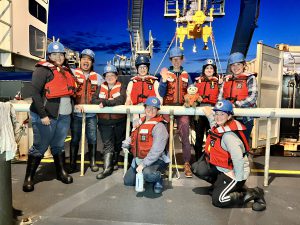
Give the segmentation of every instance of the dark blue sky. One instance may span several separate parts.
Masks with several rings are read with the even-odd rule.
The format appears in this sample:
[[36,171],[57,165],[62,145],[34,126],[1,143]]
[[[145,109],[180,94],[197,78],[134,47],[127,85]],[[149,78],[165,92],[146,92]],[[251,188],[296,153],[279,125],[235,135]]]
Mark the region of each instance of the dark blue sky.
[[[127,10],[128,8],[126,0],[88,0],[84,1],[62,0],[50,0],[48,37],[59,37],[62,43],[71,48],[80,51],[85,48],[90,48],[96,52],[96,63],[95,70],[101,73],[104,64],[108,61],[112,60],[114,55],[117,54],[131,56],[130,52],[129,35],[127,29]],[[292,45],[300,45],[300,18],[299,13],[300,1],[296,0],[261,0],[260,7],[260,15],[258,21],[258,28],[255,30],[248,54],[247,59],[251,59],[255,58],[256,50],[256,44],[260,39],[266,44],[272,46],[279,43],[284,43]],[[164,0],[144,0],[144,31],[146,39],[148,39],[148,33],[150,29],[155,40],[155,53],[151,61],[151,66],[150,70],[153,74],[159,64],[174,34],[176,27],[176,23],[171,19],[163,18],[164,6]],[[226,15],[222,18],[217,18],[213,23],[213,27],[218,51],[221,61],[226,62],[231,48],[239,13],[240,0],[227,0],[225,6],[225,11]],[[185,69],[189,72],[199,72],[205,58],[213,58],[213,51],[209,43],[210,50],[206,51],[201,50],[203,46],[203,42],[197,39],[196,43],[198,50],[197,54],[192,52],[193,40],[185,40],[184,45],[186,58],[184,65]],[[163,66],[169,66],[169,60],[165,59]]]

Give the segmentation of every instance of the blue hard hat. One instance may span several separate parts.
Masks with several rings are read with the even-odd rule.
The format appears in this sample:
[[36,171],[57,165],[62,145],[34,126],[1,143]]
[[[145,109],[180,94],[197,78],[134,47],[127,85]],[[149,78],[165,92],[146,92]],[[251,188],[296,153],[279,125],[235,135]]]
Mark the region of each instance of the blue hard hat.
[[52,53],[65,53],[65,49],[63,45],[59,42],[58,41],[54,41],[52,42],[48,45],[47,52],[47,53],[51,54]]
[[113,65],[108,64],[108,66],[107,64],[104,68],[103,74],[105,77],[106,73],[112,72],[111,73],[119,74],[118,73],[117,68]]
[[184,56],[183,51],[178,47],[174,47],[170,50],[169,57],[170,58],[176,57],[180,57]]
[[152,106],[158,108],[156,109],[160,109],[161,104],[160,100],[156,97],[149,97],[146,99],[146,103],[145,101],[144,106]]
[[91,50],[89,49],[85,49],[81,52],[80,57],[81,59],[83,55],[87,55],[88,56],[92,58],[90,59],[94,60],[95,56],[95,53]]
[[148,68],[150,65],[150,61],[148,57],[144,55],[140,55],[136,58],[135,65],[137,69],[140,65],[146,65]]
[[233,110],[233,106],[231,102],[227,100],[220,100],[222,101],[218,101],[213,109],[213,111],[221,111],[226,113],[229,114],[233,115],[234,114]]
[[235,63],[244,62],[245,60],[245,56],[240,52],[234,52],[236,53],[232,53],[229,57],[228,64],[230,65]]

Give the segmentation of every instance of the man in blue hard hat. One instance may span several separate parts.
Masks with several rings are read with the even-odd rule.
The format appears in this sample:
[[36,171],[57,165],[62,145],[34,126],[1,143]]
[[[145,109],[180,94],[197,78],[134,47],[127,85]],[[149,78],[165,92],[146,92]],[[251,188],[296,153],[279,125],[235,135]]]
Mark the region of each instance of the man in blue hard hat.
[[[170,50],[170,60],[172,64],[169,69],[163,68],[161,71],[161,79],[159,85],[159,93],[162,98],[163,96],[163,105],[180,105],[180,106],[184,104],[184,97],[187,93],[187,87],[193,83],[190,77],[187,72],[183,70],[182,64],[184,59],[184,55],[182,50],[178,47],[175,47]],[[179,133],[182,143],[182,147],[184,166],[184,171],[185,177],[192,178],[192,173],[190,168],[191,150],[191,146],[189,140],[189,116],[175,116]]]
[[[84,49],[80,55],[80,67],[73,71],[77,79],[77,91],[75,95],[75,107],[79,112],[73,113],[73,117],[71,125],[71,137],[72,137],[70,145],[70,171],[72,172],[76,171],[76,161],[79,148],[79,143],[81,138],[82,120],[82,115],[83,109],[79,104],[91,104],[92,96],[96,91],[98,87],[104,80],[101,75],[100,75],[94,71],[93,67],[95,59],[95,54],[92,50],[88,49]],[[86,114],[86,134],[88,145],[89,154],[90,160],[90,167],[93,172],[95,172],[99,170],[96,164],[97,140],[97,118],[95,113]]]
[[166,170],[167,166],[170,161],[168,156],[164,153],[168,138],[168,133],[164,123],[163,117],[157,114],[161,105],[160,100],[156,97],[148,97],[144,103],[145,111],[145,116],[140,119],[139,123],[132,131],[131,136],[124,141],[122,147],[127,148],[131,148],[131,152],[134,156],[131,166],[126,173],[124,177],[124,184],[127,186],[135,186],[136,174],[142,172],[146,182],[153,183],[153,189],[155,193],[160,194],[163,190],[163,186],[162,173]]

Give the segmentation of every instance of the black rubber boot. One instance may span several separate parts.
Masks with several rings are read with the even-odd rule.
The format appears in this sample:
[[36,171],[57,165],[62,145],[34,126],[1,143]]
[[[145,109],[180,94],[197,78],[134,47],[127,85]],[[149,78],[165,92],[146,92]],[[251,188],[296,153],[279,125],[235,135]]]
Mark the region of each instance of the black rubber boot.
[[64,152],[62,152],[53,156],[54,162],[56,167],[57,179],[66,184],[69,184],[73,182],[73,178],[65,171],[64,166]]
[[32,192],[34,189],[34,176],[42,158],[43,157],[35,157],[31,155],[28,155],[27,165],[25,177],[23,187],[23,191],[26,192]]
[[231,201],[230,200],[231,204],[229,205],[238,205],[240,206],[244,204],[245,203],[244,198],[244,194],[239,192],[233,192],[229,194]]
[[[257,211],[262,211],[266,209],[266,202],[264,198],[264,190],[258,187],[255,188],[246,190],[249,192],[250,192],[252,196],[249,198],[248,199],[254,200],[254,202],[252,206],[252,210]],[[249,196],[249,194],[247,195],[246,193],[245,197]]]
[[79,145],[70,145],[70,173],[72,173],[76,171],[76,164],[77,166],[76,162],[79,148]]
[[120,153],[121,152],[114,152],[113,157],[113,170],[118,170],[118,161]]
[[112,160],[113,156],[113,153],[106,153],[104,156],[104,168],[103,172],[99,173],[96,177],[98,179],[102,179],[112,174],[113,170]]
[[99,171],[99,168],[96,163],[96,157],[97,145],[95,144],[89,144],[88,146],[90,161],[90,167],[92,172],[96,172]]

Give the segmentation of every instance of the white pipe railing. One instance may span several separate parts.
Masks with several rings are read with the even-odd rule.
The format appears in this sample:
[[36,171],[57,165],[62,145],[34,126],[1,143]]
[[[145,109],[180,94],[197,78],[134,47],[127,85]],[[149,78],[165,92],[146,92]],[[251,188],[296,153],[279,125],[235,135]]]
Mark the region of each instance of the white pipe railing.
[[[249,116],[258,118],[261,117],[268,119],[267,125],[266,148],[265,156],[264,177],[264,186],[268,186],[269,167],[270,153],[271,124],[271,118],[300,118],[300,109],[276,108],[234,108],[234,116]],[[140,114],[144,113],[144,106],[129,106],[121,105],[113,107],[107,107],[101,108],[97,105],[82,105],[84,109],[85,113],[104,113],[127,114],[128,117],[130,114]],[[204,107],[190,108],[186,108],[182,106],[162,106],[159,112],[161,114],[170,114],[171,111],[173,115],[204,115],[202,108]],[[14,109],[18,112],[29,112],[29,108],[30,104],[13,104]],[[173,174],[169,173],[169,179],[170,181]],[[84,144],[85,136],[82,136],[82,141]],[[169,166],[172,167],[172,162]],[[170,159],[172,156],[170,154]]]

